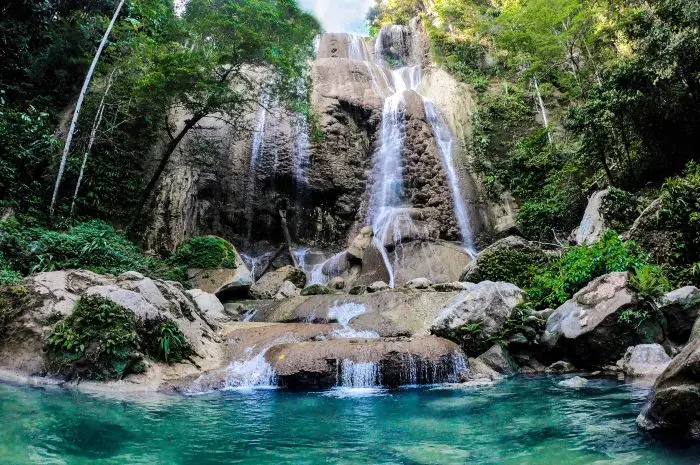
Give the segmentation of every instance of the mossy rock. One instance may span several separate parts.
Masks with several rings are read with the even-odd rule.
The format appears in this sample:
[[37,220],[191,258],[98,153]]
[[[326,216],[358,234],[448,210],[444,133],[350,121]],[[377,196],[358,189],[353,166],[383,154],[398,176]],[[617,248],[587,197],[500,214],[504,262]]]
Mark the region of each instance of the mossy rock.
[[332,294],[333,290],[328,287],[324,285],[318,284],[312,284],[301,291],[301,296],[323,295]]
[[460,280],[462,281],[479,283],[483,281],[504,282],[512,283],[522,288],[527,287],[536,271],[536,267],[544,263],[548,260],[547,256],[543,251],[521,238],[513,236],[500,240],[481,252],[475,261],[467,267]]
[[224,239],[216,236],[199,236],[188,240],[181,244],[170,258],[170,263],[176,267],[197,268],[203,269],[226,268],[234,269],[238,267],[239,263],[238,255],[233,245]]

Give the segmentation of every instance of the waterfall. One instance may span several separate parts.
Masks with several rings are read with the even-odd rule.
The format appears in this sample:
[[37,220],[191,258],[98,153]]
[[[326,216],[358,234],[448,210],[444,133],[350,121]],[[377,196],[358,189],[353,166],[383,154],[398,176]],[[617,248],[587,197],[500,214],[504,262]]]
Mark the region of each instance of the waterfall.
[[267,350],[263,350],[254,357],[248,360],[232,362],[226,369],[226,376],[224,389],[243,388],[273,388],[277,386],[277,376],[274,370],[265,358]]
[[364,40],[361,36],[353,34],[347,34],[348,38],[348,51],[347,56],[351,59],[363,61],[370,61],[369,53],[366,47]]
[[454,164],[453,155],[453,149],[454,137],[448,125],[431,100],[424,98],[424,108],[435,140],[440,154],[443,167],[445,170],[453,202],[453,207],[459,226],[463,244],[468,253],[473,257],[476,255],[468,210],[461,191],[459,176]]
[[380,364],[372,362],[354,362],[350,360],[342,360],[338,367],[339,373],[337,385],[341,387],[361,388],[365,389],[370,388],[376,388],[381,386],[382,381]]
[[270,99],[267,92],[263,91],[260,97],[259,110],[251,148],[251,155],[248,176],[248,189],[245,206],[245,212],[247,231],[247,238],[249,241],[252,233],[253,217],[253,198],[256,186],[256,174],[262,151],[264,139],[267,116],[267,108]]
[[293,118],[293,129],[294,133],[293,144],[293,178],[298,195],[302,193],[308,185],[309,148],[310,144],[309,133],[309,126],[306,116],[297,112]]
[[328,318],[336,320],[340,324],[341,328],[333,331],[332,336],[336,338],[379,338],[379,333],[372,331],[365,331],[352,329],[349,324],[352,319],[365,313],[367,309],[365,305],[351,302],[341,303],[335,302],[333,306],[328,311]]

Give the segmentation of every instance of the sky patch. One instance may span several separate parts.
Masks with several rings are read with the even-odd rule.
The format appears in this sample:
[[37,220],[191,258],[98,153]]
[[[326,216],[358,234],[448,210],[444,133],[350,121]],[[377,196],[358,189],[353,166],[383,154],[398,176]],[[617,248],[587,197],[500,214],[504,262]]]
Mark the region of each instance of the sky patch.
[[320,22],[325,32],[344,32],[365,35],[367,35],[367,28],[365,24],[365,15],[368,9],[374,4],[374,0],[299,0],[300,6],[314,15]]

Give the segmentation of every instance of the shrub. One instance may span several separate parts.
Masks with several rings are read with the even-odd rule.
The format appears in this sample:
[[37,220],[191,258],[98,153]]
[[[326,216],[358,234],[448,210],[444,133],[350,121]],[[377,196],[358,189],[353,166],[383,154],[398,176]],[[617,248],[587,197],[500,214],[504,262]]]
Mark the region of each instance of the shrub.
[[189,268],[237,268],[235,247],[224,239],[214,236],[199,236],[191,239],[180,245],[168,261],[176,266],[183,266]]
[[165,362],[170,364],[179,362],[186,359],[194,353],[191,346],[186,339],[175,323],[168,319],[164,318],[146,322],[140,327],[139,331],[144,349],[145,353],[157,360]]
[[10,278],[31,273],[67,269],[85,269],[102,274],[118,274],[128,271],[138,271],[150,276],[184,281],[186,277],[177,270],[171,270],[160,260],[145,255],[121,233],[102,221],[95,220],[79,223],[63,232],[22,224],[14,218],[11,218],[0,224],[0,269],[7,269],[6,276]]
[[659,266],[653,265],[645,265],[636,268],[631,272],[628,287],[637,293],[638,297],[644,302],[652,303],[669,291],[671,286],[663,271]]
[[98,380],[121,379],[125,374],[142,372],[144,368],[141,359],[140,350],[154,359],[168,363],[180,362],[192,354],[191,346],[175,323],[166,318],[144,321],[139,321],[132,312],[109,300],[99,296],[89,296],[79,299],[70,317],[56,323],[46,342],[48,365],[52,372],[71,378],[78,377]]
[[68,318],[57,323],[46,341],[49,371],[71,378],[76,377],[99,380],[120,379],[132,369],[138,367],[139,358],[132,355],[139,350],[140,339],[137,330],[137,323],[133,313],[111,301],[99,296],[82,297]]
[[527,291],[528,299],[536,308],[557,307],[570,298],[592,280],[598,277],[609,273],[626,271],[647,265],[647,257],[634,242],[622,242],[614,231],[607,231],[599,242],[589,245],[574,246],[567,249],[560,258],[549,263],[532,279],[532,286]]
[[608,227],[615,230],[621,231],[628,230],[638,215],[637,202],[634,196],[630,193],[619,188],[611,187],[602,199],[601,207],[601,211]]
[[302,289],[301,294],[302,296],[321,295],[332,294],[333,290],[326,286],[321,284],[312,284]]

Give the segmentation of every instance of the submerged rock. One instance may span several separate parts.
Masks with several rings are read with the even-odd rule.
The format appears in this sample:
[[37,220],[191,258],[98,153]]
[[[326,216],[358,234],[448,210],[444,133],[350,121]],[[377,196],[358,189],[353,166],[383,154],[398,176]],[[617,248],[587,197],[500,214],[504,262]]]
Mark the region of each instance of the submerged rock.
[[668,324],[667,333],[669,339],[676,344],[684,344],[689,341],[693,326],[700,313],[700,289],[693,286],[688,286],[673,291],[665,295],[659,308],[666,318]]
[[576,376],[559,382],[558,385],[561,386],[571,388],[578,388],[585,387],[588,383],[587,379],[580,377]]
[[653,387],[652,392],[637,420],[637,425],[642,429],[651,433],[671,437],[676,439],[683,438],[700,441],[700,339],[696,339],[688,344],[680,354],[676,356],[670,364],[659,377]]
[[571,363],[564,361],[558,361],[553,363],[544,370],[548,373],[567,373],[575,371],[576,369]]
[[595,279],[561,306],[549,318],[541,341],[550,353],[550,358],[568,358],[578,367],[586,368],[599,367],[617,362],[629,347],[642,343],[656,342],[657,337],[664,335],[658,322],[650,320],[637,324],[623,322],[620,317],[622,312],[633,307],[638,303],[634,293],[628,289],[628,273],[613,273]]
[[652,379],[656,379],[667,367],[670,363],[671,359],[660,344],[642,344],[628,348],[623,358],[618,362],[618,366],[621,366],[624,373],[630,377],[638,377]]
[[254,298],[261,299],[271,299],[277,294],[285,281],[289,281],[299,288],[303,288],[306,283],[306,274],[301,270],[292,266],[286,266],[269,272],[262,276],[250,289],[250,293]]

